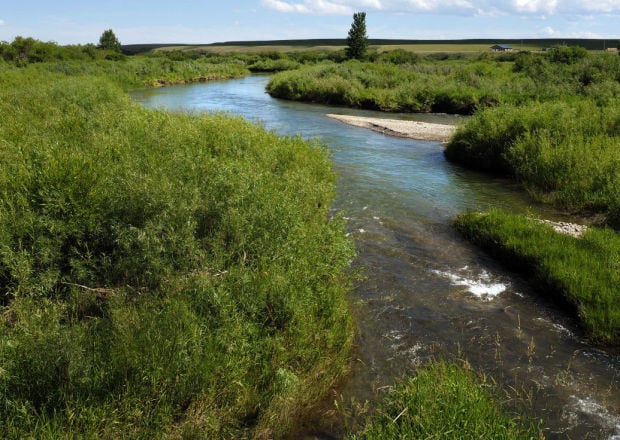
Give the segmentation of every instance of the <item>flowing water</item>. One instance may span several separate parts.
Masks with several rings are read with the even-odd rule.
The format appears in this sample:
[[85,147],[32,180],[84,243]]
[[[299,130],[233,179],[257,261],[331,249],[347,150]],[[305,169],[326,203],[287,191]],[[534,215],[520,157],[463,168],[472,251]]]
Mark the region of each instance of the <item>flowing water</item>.
[[[329,400],[345,402],[377,401],[396,378],[415,371],[415,366],[432,356],[459,355],[506,386],[522,391],[521,397],[532,403],[536,416],[542,418],[545,435],[551,439],[620,439],[620,357],[588,346],[576,324],[539,297],[523,278],[504,269],[458,236],[450,225],[450,219],[463,210],[499,206],[515,211],[562,220],[561,214],[533,204],[519,188],[511,182],[468,171],[445,161],[440,143],[392,138],[363,129],[349,126],[325,117],[326,112],[387,117],[383,114],[277,100],[263,92],[269,77],[251,76],[242,79],[134,92],[133,99],[147,106],[179,111],[221,111],[239,114],[281,134],[318,138],[332,153],[338,180],[336,209],[344,212],[360,253],[356,263],[364,269],[365,276],[351,296],[359,335],[351,374]],[[332,418],[321,412],[306,425],[307,437],[334,438],[356,419],[337,414]],[[460,119],[445,115],[388,115],[393,118],[452,123]],[[360,411],[361,405],[349,405],[348,412]]]

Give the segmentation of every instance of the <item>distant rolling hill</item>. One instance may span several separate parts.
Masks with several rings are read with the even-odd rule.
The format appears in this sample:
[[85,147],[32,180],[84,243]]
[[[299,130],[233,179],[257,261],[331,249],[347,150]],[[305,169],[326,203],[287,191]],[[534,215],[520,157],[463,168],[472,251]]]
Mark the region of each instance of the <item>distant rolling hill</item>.
[[[521,46],[526,47],[550,47],[560,45],[579,46],[592,50],[602,50],[612,47],[617,47],[619,41],[615,39],[474,39],[452,40],[421,40],[399,39],[369,39],[369,45],[374,46],[414,46],[418,45],[431,46],[435,45],[439,47],[448,45],[453,46],[463,45],[461,46],[505,44],[511,45],[517,48]],[[148,52],[155,49],[166,48],[203,49],[233,47],[246,47],[251,48],[262,47],[266,48],[280,46],[298,48],[327,47],[339,47],[346,46],[346,39],[301,39],[299,40],[271,40],[249,41],[233,41],[204,44],[183,44],[177,43],[147,44],[131,44],[122,46],[123,52],[130,55]]]

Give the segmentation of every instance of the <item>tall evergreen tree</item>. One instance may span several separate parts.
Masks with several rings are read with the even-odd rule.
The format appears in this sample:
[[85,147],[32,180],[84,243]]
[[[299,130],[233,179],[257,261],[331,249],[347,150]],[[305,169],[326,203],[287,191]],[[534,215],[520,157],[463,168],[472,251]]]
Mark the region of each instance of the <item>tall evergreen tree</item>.
[[121,52],[121,44],[114,33],[112,29],[108,29],[103,32],[100,38],[98,47],[102,49],[107,49],[112,50],[117,52]]
[[366,16],[366,12],[353,13],[353,22],[348,34],[347,43],[346,54],[348,58],[363,59],[366,53],[368,45],[368,39],[366,33],[366,24],[365,20]]

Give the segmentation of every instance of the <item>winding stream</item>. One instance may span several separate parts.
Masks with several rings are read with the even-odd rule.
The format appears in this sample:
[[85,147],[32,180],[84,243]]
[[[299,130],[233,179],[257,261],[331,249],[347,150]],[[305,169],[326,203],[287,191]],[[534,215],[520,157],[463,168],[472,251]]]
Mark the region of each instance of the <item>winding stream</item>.
[[[263,91],[269,77],[251,76],[242,79],[134,92],[133,99],[147,106],[182,111],[221,111],[239,114],[281,134],[318,138],[331,150],[338,179],[337,209],[345,212],[360,252],[356,264],[363,267],[366,278],[357,286],[352,299],[359,334],[352,374],[329,401],[376,401],[395,379],[413,371],[423,359],[443,353],[458,354],[508,387],[525,390],[536,414],[542,421],[548,439],[620,439],[620,357],[587,346],[575,324],[534,293],[525,280],[499,266],[474,247],[462,240],[449,224],[458,211],[498,206],[562,221],[561,215],[541,206],[535,206],[515,184],[462,169],[445,161],[440,143],[392,138],[325,118],[326,112],[371,116],[377,113],[275,100]],[[306,435],[324,438],[338,437],[348,420],[323,414],[307,426]],[[457,118],[444,115],[392,115],[388,117],[436,122],[454,122]]]

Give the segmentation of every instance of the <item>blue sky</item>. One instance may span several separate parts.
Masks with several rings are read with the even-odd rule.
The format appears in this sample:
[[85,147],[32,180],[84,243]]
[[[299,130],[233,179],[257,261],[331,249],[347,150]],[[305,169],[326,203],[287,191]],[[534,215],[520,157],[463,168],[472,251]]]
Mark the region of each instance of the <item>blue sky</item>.
[[18,35],[65,44],[97,43],[102,31],[111,27],[122,43],[211,43],[220,41],[325,38],[345,38],[350,27],[353,12],[366,11],[367,32],[370,38],[438,39],[486,38],[601,38],[620,39],[620,0],[313,0],[241,0],[237,1],[135,0],[0,0],[0,41],[11,41]]

